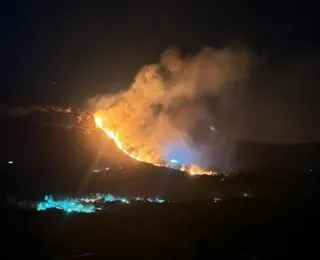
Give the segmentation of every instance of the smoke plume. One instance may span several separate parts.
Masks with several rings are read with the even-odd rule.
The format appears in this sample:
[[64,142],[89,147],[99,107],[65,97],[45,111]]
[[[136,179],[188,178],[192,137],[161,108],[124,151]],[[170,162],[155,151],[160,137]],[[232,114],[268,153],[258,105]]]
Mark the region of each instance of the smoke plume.
[[183,55],[178,48],[171,48],[163,52],[159,63],[142,67],[135,77],[133,82],[129,89],[113,95],[105,95],[92,98],[89,102],[90,106],[103,121],[104,125],[115,133],[117,137],[128,150],[142,158],[150,158],[155,162],[162,160],[167,161],[174,160],[184,164],[203,164],[206,156],[202,152],[206,149],[202,145],[196,144],[189,134],[189,130],[194,127],[198,120],[206,115],[207,111],[202,101],[204,97],[218,95],[222,89],[227,90],[242,86],[250,76],[251,56],[245,48],[234,48],[218,50],[211,48],[204,48],[196,55]]

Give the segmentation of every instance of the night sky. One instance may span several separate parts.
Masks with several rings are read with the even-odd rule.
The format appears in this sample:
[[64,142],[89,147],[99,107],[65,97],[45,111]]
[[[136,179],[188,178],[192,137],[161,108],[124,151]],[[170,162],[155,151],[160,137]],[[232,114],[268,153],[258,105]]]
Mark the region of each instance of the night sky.
[[316,3],[305,1],[268,1],[262,4],[258,1],[225,1],[192,2],[188,1],[81,1],[45,1],[9,1],[1,6],[1,39],[0,43],[1,57],[1,103],[16,103],[70,105],[80,104],[91,96],[127,88],[141,66],[158,61],[161,53],[168,47],[176,44],[185,52],[198,52],[202,46],[225,47],[234,43],[241,43],[255,53],[257,62],[251,80],[244,93],[231,97],[232,104],[225,112],[232,122],[238,122],[236,129],[243,133],[243,137],[271,141],[301,142],[319,140],[320,126],[318,112],[320,108],[318,104],[319,91],[317,69],[319,65],[319,35]]

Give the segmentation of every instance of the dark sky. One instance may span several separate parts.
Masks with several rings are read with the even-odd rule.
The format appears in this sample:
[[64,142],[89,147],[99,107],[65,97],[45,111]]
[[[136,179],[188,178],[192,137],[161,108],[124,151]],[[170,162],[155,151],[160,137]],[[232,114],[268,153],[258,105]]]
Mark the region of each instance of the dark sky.
[[260,125],[265,123],[266,132],[261,131],[261,139],[280,140],[289,135],[289,141],[319,140],[318,103],[319,94],[317,76],[317,69],[319,65],[319,24],[317,20],[318,12],[315,3],[304,1],[238,1],[145,1],[63,1],[9,1],[1,6],[1,101],[6,103],[16,101],[60,104],[64,105],[78,103],[92,96],[128,86],[135,74],[142,65],[157,62],[162,51],[171,45],[179,45],[184,52],[196,52],[203,46],[224,47],[234,41],[243,43],[259,57],[263,57],[261,65],[257,67],[251,83],[241,101],[241,112],[238,116],[241,120],[241,129],[249,135],[254,132],[257,118],[265,118]]

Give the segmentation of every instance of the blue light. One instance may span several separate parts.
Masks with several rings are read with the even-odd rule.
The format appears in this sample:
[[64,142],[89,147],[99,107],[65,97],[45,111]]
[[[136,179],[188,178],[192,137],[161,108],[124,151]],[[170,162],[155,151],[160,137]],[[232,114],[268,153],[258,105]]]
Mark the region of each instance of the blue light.
[[114,195],[108,194],[104,197],[104,201],[107,202],[114,202],[115,201],[115,197],[113,196]]
[[148,199],[147,197],[147,201],[151,203],[164,203],[164,200],[162,199],[157,198],[153,198],[149,197]]
[[199,154],[196,148],[186,141],[182,139],[178,140],[175,140],[175,141],[171,143],[165,144],[161,151],[162,159],[169,162],[174,164],[178,163],[184,165],[197,164],[200,158],[199,159]]
[[163,203],[166,202],[162,199],[157,198],[155,201],[157,203]]
[[92,213],[96,211],[96,210],[95,206],[91,204],[85,205],[80,203],[78,199],[55,200],[54,200],[52,196],[50,196],[46,195],[44,201],[37,204],[37,210],[40,211],[44,211],[48,209],[54,209],[52,208],[63,210],[67,212],[75,212]]
[[116,196],[109,194],[96,193],[89,196],[82,197],[76,198],[71,198],[67,197],[63,199],[59,200],[55,200],[51,195],[46,195],[43,201],[37,202],[36,207],[37,211],[44,211],[48,209],[57,209],[65,211],[69,213],[74,212],[93,213],[97,211],[102,209],[95,207],[94,203],[102,203],[119,202],[125,204],[130,204],[131,201],[137,201],[155,203],[164,203],[165,201],[157,197],[150,197],[146,198],[142,197],[132,197]]

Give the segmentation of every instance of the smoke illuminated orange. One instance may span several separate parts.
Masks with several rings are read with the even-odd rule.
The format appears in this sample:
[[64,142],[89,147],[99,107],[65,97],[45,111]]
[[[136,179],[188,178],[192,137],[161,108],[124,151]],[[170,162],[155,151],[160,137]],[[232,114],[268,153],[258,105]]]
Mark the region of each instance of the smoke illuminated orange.
[[[101,118],[95,114],[94,117],[96,125],[110,138],[111,138],[119,149],[132,158],[138,161],[143,162],[149,163],[155,166],[161,167],[174,168],[170,163],[161,163],[158,161],[153,161],[152,156],[144,156],[144,157],[137,155],[132,154],[134,153],[127,151],[129,150],[125,148],[131,146],[128,144],[123,144],[119,139],[117,136],[116,132],[112,131],[112,130],[105,127]],[[216,174],[216,172],[205,170],[204,170],[200,167],[196,165],[192,165],[188,166],[187,165],[183,165],[178,167],[180,168],[176,169],[178,170],[189,173],[191,175],[212,175]]]
[[[250,58],[246,50],[238,49],[234,50],[230,49],[217,50],[212,48],[205,48],[195,55],[184,57],[178,49],[172,48],[167,50],[162,54],[158,63],[144,66],[139,70],[128,89],[111,94],[100,95],[89,100],[92,110],[96,111],[94,115],[96,125],[100,128],[114,141],[118,148],[135,160],[169,168],[173,168],[194,175],[205,174],[212,175],[216,173],[205,170],[195,164],[209,165],[210,157],[206,152],[205,148],[195,144],[190,137],[188,130],[191,125],[196,125],[197,120],[204,115],[205,105],[199,104],[200,98],[210,94],[217,95],[219,89],[234,87],[238,82],[243,83],[249,73],[250,63]],[[178,165],[180,161],[172,157],[169,150],[179,147],[179,151],[174,153],[178,156],[182,155],[180,162],[185,165]],[[189,154],[183,159],[184,153]],[[174,147],[178,143],[180,144]]]

